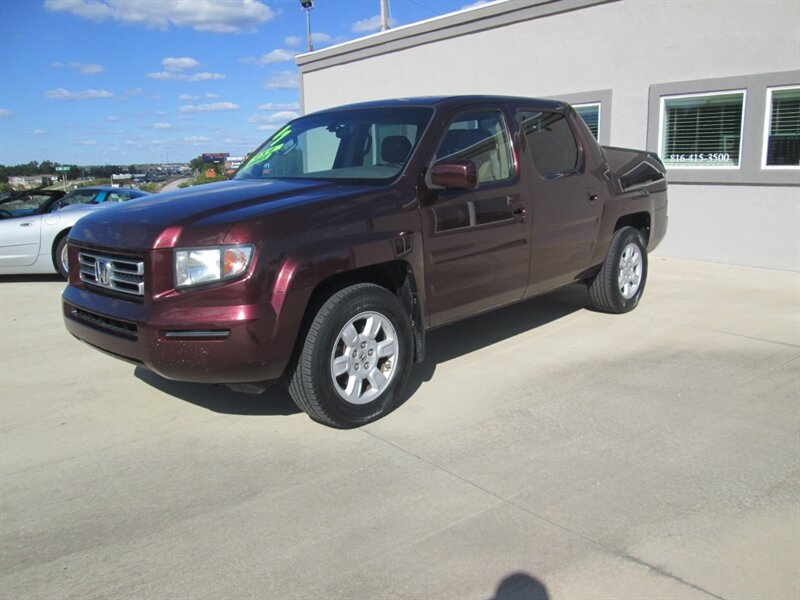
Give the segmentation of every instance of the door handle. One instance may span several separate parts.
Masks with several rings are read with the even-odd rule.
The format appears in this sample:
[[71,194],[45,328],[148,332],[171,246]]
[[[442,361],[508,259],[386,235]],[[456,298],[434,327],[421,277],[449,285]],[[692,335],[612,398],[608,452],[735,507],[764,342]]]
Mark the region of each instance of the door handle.
[[31,222],[24,222],[20,224],[20,227],[29,227],[33,225],[33,223]]
[[589,193],[588,198],[589,202],[595,202],[598,200],[599,196],[596,194]]
[[517,207],[513,210],[513,214],[517,216],[522,216],[524,217],[527,213],[527,208],[523,207],[519,206],[521,207]]

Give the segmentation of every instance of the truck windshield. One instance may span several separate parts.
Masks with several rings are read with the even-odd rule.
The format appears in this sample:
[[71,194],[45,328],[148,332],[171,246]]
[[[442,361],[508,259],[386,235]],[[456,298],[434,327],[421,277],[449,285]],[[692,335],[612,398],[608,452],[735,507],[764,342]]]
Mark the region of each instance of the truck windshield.
[[398,107],[339,111],[312,115],[298,119],[281,128],[251,155],[233,179],[262,179],[281,178],[330,179],[359,182],[379,182],[394,179],[403,169],[432,115],[432,109],[416,107]]

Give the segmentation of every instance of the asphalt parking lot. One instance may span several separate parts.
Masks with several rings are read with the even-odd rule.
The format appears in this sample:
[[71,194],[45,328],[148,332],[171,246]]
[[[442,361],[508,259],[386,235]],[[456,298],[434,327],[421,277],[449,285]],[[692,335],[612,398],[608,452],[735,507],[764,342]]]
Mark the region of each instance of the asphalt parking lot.
[[284,390],[276,387],[261,396],[237,394],[222,388],[169,382],[92,350],[68,336],[61,322],[59,299],[63,283],[51,278],[0,279],[0,598],[185,598],[500,598],[722,598],[797,599],[800,595],[800,283],[799,274],[651,257],[651,273],[642,305],[630,315],[614,316],[588,311],[584,289],[577,286],[430,333],[428,359],[412,376],[409,399],[393,415],[359,430],[339,431],[319,426],[297,411]]

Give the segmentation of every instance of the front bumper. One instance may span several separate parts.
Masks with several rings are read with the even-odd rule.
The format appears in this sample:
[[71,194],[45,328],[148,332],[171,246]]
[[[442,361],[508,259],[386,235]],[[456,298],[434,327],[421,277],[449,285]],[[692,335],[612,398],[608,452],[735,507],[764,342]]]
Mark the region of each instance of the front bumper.
[[254,304],[215,306],[187,306],[185,302],[173,307],[169,302],[148,304],[97,294],[82,287],[71,285],[65,289],[62,299],[64,320],[68,331],[77,338],[110,355],[144,367],[168,379],[205,383],[243,383],[277,379],[283,372],[293,349],[293,339],[278,334],[276,314],[269,302]]

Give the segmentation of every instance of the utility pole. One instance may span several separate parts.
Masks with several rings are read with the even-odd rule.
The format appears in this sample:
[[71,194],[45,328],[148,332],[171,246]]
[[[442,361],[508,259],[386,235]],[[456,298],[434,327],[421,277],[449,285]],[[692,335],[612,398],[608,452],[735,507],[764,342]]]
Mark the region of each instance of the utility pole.
[[389,29],[388,14],[388,0],[380,0],[381,12],[381,31],[386,31]]

